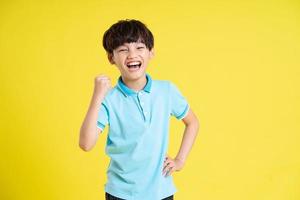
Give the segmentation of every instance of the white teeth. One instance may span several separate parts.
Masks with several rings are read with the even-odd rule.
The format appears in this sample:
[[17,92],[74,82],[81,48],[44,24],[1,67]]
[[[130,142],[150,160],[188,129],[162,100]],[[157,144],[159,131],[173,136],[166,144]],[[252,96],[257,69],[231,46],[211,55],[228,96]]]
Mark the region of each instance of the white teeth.
[[127,65],[139,65],[141,63],[139,62],[129,62],[131,63],[127,63]]

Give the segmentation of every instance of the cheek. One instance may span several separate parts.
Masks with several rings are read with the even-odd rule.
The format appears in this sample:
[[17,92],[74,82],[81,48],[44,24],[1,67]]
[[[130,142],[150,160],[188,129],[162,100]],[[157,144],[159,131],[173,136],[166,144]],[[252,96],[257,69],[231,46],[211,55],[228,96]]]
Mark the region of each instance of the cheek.
[[117,57],[116,59],[115,57],[115,62],[121,64],[125,61],[124,60],[122,57]]

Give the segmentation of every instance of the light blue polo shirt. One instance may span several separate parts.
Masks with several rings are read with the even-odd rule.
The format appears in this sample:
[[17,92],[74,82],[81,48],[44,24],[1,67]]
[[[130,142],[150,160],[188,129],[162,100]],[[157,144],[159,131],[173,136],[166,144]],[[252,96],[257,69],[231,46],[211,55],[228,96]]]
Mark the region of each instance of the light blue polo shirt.
[[160,200],[174,194],[177,190],[174,184],[172,175],[166,177],[162,175],[163,165],[165,157],[168,151],[169,129],[170,116],[174,116],[179,120],[185,117],[189,109],[189,105],[176,86],[169,81],[157,80],[152,80],[149,74],[146,74],[147,82],[143,90],[136,92],[125,85],[120,76],[116,85],[108,92],[99,109],[97,123],[97,127],[103,130],[108,124],[109,128],[105,150],[106,154],[111,158],[107,171],[107,182],[105,185],[105,191],[110,194],[117,197],[128,200]]

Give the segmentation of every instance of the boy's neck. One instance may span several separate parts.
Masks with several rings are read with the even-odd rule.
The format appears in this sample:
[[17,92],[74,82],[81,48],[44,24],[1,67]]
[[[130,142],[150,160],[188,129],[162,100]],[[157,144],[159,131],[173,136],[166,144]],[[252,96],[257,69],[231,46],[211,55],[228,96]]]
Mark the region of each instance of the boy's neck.
[[127,87],[137,92],[143,89],[147,83],[147,79],[145,74],[144,76],[139,79],[135,80],[127,80],[122,77],[122,80]]

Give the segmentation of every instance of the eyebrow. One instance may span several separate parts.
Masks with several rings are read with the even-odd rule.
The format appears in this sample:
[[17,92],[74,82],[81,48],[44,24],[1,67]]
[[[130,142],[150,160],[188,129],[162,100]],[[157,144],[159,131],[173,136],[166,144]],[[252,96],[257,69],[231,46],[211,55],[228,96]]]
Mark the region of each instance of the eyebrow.
[[115,49],[117,50],[124,48],[128,48],[126,46],[122,45],[118,47]]

